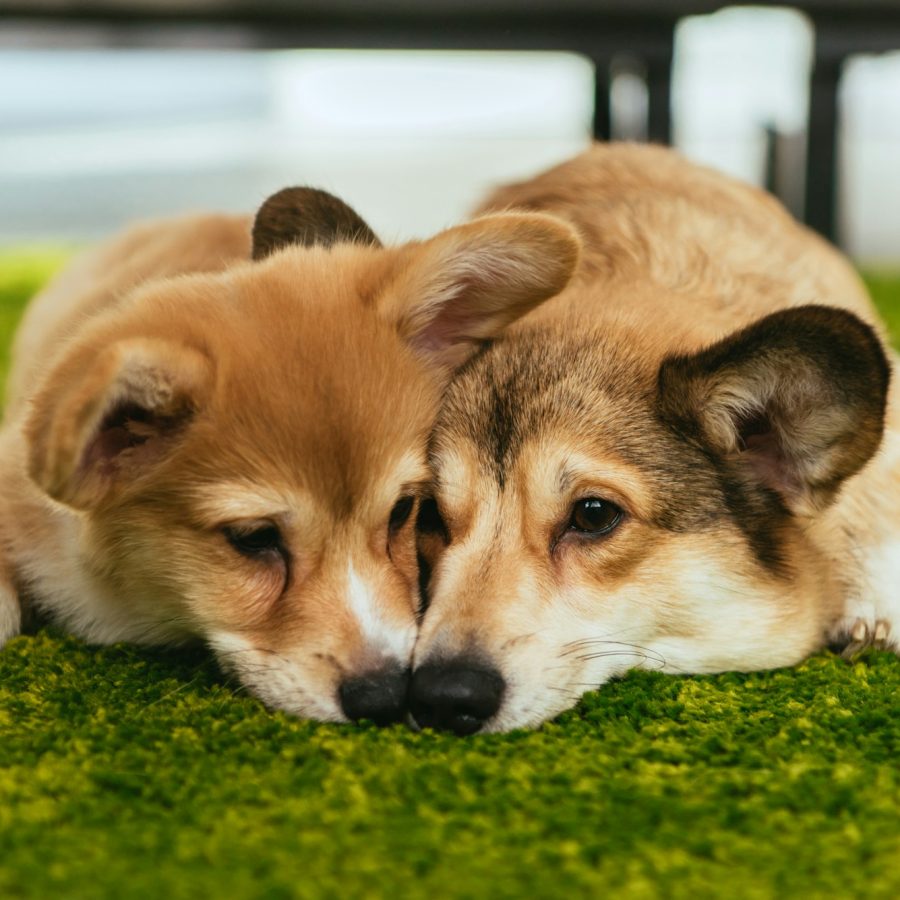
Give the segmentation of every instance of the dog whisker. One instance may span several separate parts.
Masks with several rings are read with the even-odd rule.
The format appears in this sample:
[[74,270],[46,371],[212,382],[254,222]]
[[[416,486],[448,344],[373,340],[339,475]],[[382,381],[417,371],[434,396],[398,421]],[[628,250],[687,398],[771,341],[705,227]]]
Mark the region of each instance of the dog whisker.
[[608,657],[631,656],[638,658],[642,668],[644,663],[651,661],[655,663],[660,670],[666,668],[666,661],[661,655],[655,654],[643,653],[639,651],[626,651],[609,651],[592,654],[587,654],[577,658],[582,661],[590,661],[596,659]]
[[580,692],[570,690],[570,689],[551,685],[546,688],[549,690],[558,693],[570,700],[577,702],[581,696]]
[[[573,647],[558,654],[559,658],[573,655],[577,659],[582,660],[596,658],[607,655],[620,655],[626,653],[640,654],[652,658],[662,659],[661,655],[650,648],[640,645],[622,641],[604,640],[592,640],[584,642],[580,642],[580,646]],[[579,651],[587,649],[591,646],[605,645],[615,647],[615,650],[601,651],[594,653],[580,654]]]
[[583,647],[599,643],[629,643],[627,642],[613,640],[613,638],[617,638],[625,636],[630,631],[638,630],[636,627],[631,627],[609,632],[601,636],[580,639],[571,641],[562,645],[564,652],[574,652]]

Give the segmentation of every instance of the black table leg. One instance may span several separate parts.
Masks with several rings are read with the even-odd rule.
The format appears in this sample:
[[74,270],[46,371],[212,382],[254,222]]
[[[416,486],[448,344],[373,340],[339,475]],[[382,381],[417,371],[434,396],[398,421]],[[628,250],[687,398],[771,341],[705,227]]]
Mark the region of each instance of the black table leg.
[[611,81],[610,60],[606,57],[597,58],[593,59],[595,70],[594,109],[593,120],[593,135],[596,140],[610,140],[612,134],[610,97]]
[[646,76],[648,96],[648,141],[670,145],[672,137],[671,93],[672,51],[672,44],[671,39],[667,53],[652,55],[646,62]]
[[838,194],[838,148],[839,128],[838,89],[843,59],[823,58],[817,54],[810,82],[809,115],[808,123],[804,219],[807,224],[830,240],[835,241],[837,237],[837,218],[836,201]]

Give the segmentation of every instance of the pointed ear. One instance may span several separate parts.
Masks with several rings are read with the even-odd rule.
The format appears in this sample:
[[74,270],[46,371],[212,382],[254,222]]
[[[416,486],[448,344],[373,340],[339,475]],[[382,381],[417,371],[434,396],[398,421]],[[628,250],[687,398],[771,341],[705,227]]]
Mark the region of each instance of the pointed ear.
[[882,436],[890,369],[885,353],[874,330],[848,311],[819,306],[806,306],[775,313],[697,354],[666,358],[658,374],[658,402],[663,419],[685,436],[698,440],[719,456],[735,462],[757,483],[779,494],[790,512],[806,516],[830,504],[844,480],[859,471],[877,450]]
[[97,354],[95,346],[78,348],[57,366],[34,401],[32,413],[26,427],[30,476],[51,498],[79,509],[98,505],[114,488],[145,473],[169,453],[209,393],[212,381],[211,361],[197,350],[163,340],[134,338],[108,345]]
[[288,187],[269,197],[263,204],[256,215],[252,231],[252,258],[257,261],[284,247],[294,245],[309,247],[316,245],[325,247],[344,242],[381,247],[380,241],[362,218],[344,202],[325,191],[306,187]]
[[573,276],[581,247],[573,229],[560,220],[543,214],[508,214],[492,215],[446,231],[428,241],[402,250],[399,265],[380,299],[381,313],[396,322],[401,334],[417,351],[439,365],[454,368],[471,356],[482,342],[497,336],[505,327],[562,290]]

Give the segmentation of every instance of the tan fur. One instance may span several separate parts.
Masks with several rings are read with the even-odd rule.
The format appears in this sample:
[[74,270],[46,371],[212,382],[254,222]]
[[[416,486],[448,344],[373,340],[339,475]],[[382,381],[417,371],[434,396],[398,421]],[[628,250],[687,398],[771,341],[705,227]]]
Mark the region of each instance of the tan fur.
[[[447,664],[495,669],[506,682],[500,709],[480,725],[487,731],[536,724],[572,704],[582,692],[636,665],[674,672],[706,672],[793,664],[841,633],[900,647],[900,419],[895,390],[889,399],[883,448],[857,473],[879,444],[882,415],[826,403],[821,368],[797,358],[793,378],[784,379],[784,359],[769,371],[760,350],[751,360],[753,378],[726,366],[714,377],[672,376],[670,387],[681,395],[658,407],[663,360],[687,358],[773,313],[814,304],[845,309],[882,331],[861,281],[841,254],[795,222],[773,198],[652,146],[601,145],[531,180],[498,190],[479,211],[523,210],[549,212],[576,226],[585,246],[576,277],[567,289],[516,325],[505,338],[461,373],[451,386],[432,441],[436,497],[449,539],[424,534],[420,546],[432,570],[428,606],[415,652],[416,670]],[[728,513],[714,467],[705,461],[713,457],[780,493],[783,511],[760,529],[763,513]],[[796,462],[786,470],[737,438],[734,422],[768,402],[785,454]],[[625,511],[621,525],[606,537],[588,540],[565,527],[575,503],[586,496],[609,500]],[[683,443],[669,429],[683,409],[696,412],[697,436]],[[767,542],[779,560],[764,563]]]
[[[332,246],[292,246],[281,231],[290,194],[280,197],[257,262],[252,260],[249,217],[195,216],[140,226],[79,259],[30,305],[18,337],[0,448],[0,643],[20,629],[22,601],[89,640],[173,643],[202,638],[253,692],[272,705],[322,719],[344,719],[338,694],[344,680],[378,671],[387,664],[406,669],[414,642],[417,590],[412,521],[391,532],[388,519],[398,498],[418,495],[429,477],[424,454],[427,436],[448,371],[509,322],[566,284],[579,250],[570,228],[544,216],[495,216],[452,229],[426,242],[392,248],[335,241]],[[276,525],[287,549],[252,557],[237,551],[226,535]],[[521,279],[522,290],[505,300],[505,284],[510,276]],[[326,212],[342,214],[340,202],[330,197]]]

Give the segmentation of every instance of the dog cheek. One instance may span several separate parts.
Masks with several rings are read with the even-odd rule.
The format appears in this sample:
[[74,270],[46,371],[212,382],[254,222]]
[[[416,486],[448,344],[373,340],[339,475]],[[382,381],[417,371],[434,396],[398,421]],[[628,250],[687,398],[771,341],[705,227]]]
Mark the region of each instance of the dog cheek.
[[202,634],[221,629],[240,631],[264,629],[284,612],[285,602],[294,574],[289,578],[286,560],[276,556],[267,560],[247,559],[223,546],[199,544],[196,539],[158,544],[147,553],[148,559],[167,560],[165,578],[172,582],[185,607],[185,615],[197,624]]
[[240,575],[234,582],[235,588],[230,595],[230,603],[237,618],[243,622],[256,622],[264,619],[268,616],[284,594],[287,582],[286,566],[282,560],[269,565],[259,566],[256,571],[249,571]]
[[271,708],[281,709],[291,714],[326,721],[347,721],[336,701],[337,686],[334,668],[316,654],[297,656],[286,647],[284,652],[275,653],[250,637],[225,630],[214,630],[207,635],[207,640],[215,655],[222,670],[238,680],[246,690]]

